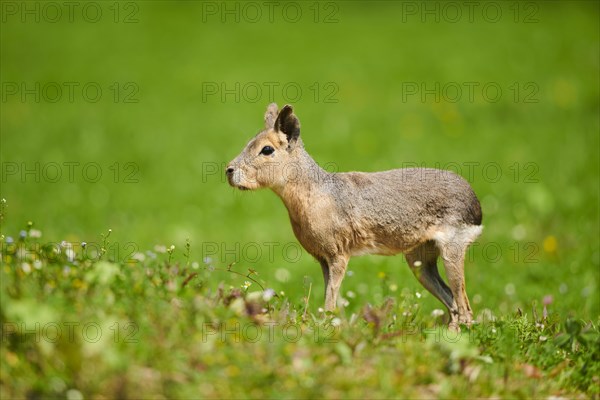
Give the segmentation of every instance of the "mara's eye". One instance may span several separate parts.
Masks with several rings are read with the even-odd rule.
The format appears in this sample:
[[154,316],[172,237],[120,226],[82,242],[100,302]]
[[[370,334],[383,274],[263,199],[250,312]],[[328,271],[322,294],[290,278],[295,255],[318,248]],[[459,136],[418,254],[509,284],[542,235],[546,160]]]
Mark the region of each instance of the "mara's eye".
[[260,154],[265,155],[267,156],[272,154],[274,151],[274,149],[270,146],[264,146],[260,152]]

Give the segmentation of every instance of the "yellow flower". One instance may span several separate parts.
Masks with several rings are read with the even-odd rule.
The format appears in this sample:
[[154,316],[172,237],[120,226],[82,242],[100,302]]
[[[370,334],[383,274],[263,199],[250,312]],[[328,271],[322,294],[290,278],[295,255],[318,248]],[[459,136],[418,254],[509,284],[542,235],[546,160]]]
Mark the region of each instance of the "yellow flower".
[[237,366],[233,365],[231,365],[226,368],[228,377],[229,376],[232,377],[239,375],[240,371],[240,370]]
[[557,249],[557,240],[555,236],[551,235],[549,235],[544,239],[543,244],[543,248],[545,252],[550,253],[554,253]]

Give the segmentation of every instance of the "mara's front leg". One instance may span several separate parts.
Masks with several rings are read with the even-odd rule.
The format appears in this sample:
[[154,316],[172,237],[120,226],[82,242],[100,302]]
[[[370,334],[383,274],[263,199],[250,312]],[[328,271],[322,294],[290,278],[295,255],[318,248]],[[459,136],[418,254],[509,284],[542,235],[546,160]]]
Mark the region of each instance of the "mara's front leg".
[[467,244],[458,245],[454,243],[444,245],[441,250],[449,285],[454,299],[458,308],[458,322],[454,317],[450,324],[457,326],[457,322],[463,324],[470,326],[473,321],[473,313],[467,295],[465,286],[464,265]]
[[349,257],[345,256],[336,256],[321,263],[322,268],[325,281],[325,311],[333,311],[336,307],[339,290],[347,268]]

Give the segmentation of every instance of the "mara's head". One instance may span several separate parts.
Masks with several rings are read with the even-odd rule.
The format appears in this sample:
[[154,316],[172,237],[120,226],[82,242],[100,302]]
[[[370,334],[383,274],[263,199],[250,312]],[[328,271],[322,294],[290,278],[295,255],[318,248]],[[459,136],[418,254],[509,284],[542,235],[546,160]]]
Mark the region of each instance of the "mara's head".
[[226,166],[226,173],[229,184],[234,187],[244,190],[250,190],[262,188],[274,188],[281,187],[286,181],[286,167],[293,163],[297,156],[297,150],[302,148],[302,143],[300,137],[300,124],[290,105],[286,105],[279,111],[277,105],[273,103],[267,107],[264,119],[265,123],[264,129],[251,139],[239,155]]

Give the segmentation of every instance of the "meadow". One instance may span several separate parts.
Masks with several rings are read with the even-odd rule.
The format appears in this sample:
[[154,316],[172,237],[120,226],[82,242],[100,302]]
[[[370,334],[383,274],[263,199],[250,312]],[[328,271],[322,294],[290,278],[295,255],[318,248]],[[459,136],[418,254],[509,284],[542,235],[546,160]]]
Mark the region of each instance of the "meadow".
[[[599,206],[600,8],[597,2],[395,2],[168,2],[164,1],[55,3],[10,1],[1,3],[0,74],[1,323],[0,397],[7,398],[405,398],[541,397],[598,398],[600,394],[600,241]],[[267,103],[294,104],[307,151],[328,171],[372,171],[419,165],[453,170],[469,180],[482,203],[484,232],[470,250],[466,266],[467,289],[478,323],[457,333],[445,330],[441,304],[420,286],[401,256],[353,258],[343,285],[340,311],[324,314],[321,268],[296,242],[284,206],[271,191],[237,192],[225,181],[224,167],[262,127]]]

